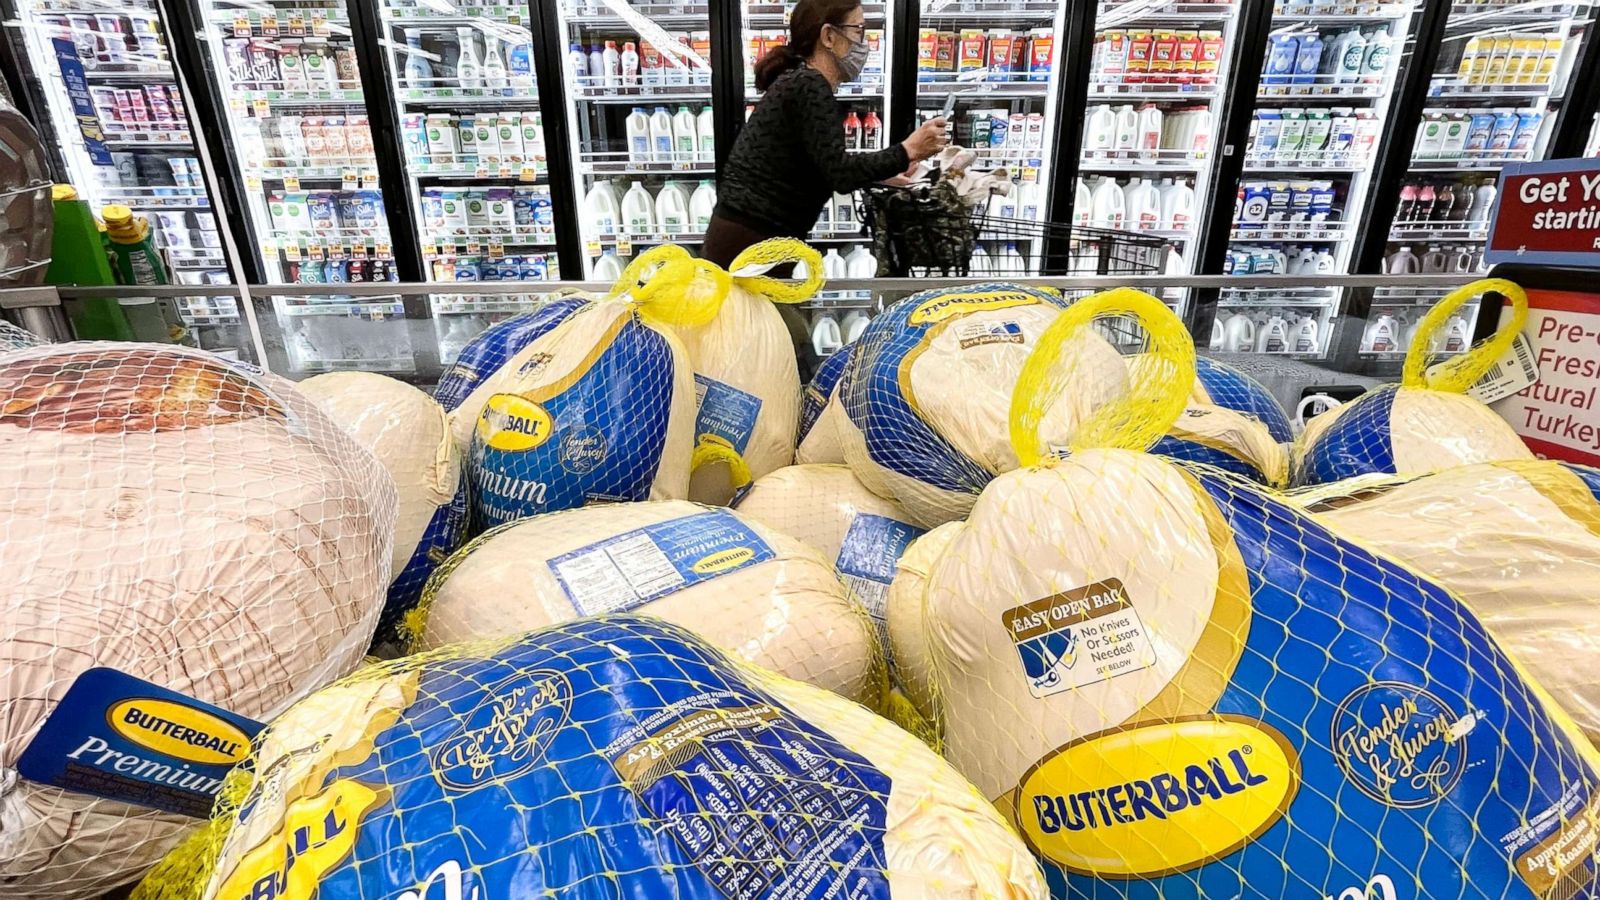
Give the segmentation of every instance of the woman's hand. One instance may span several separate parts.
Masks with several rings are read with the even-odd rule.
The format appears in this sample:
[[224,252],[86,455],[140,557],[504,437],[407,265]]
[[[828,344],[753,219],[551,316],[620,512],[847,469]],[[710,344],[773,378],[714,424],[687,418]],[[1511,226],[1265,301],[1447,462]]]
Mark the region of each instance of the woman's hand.
[[946,134],[947,120],[941,116],[928,121],[911,134],[902,144],[909,158],[913,162],[929,158],[941,151],[949,143]]

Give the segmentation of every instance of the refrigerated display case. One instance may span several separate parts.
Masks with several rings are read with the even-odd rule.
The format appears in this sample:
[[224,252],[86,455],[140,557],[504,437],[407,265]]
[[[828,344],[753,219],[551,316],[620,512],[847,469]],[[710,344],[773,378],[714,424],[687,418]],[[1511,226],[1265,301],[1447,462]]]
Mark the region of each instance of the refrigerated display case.
[[[1045,222],[1048,216],[1051,155],[1061,115],[1079,113],[1062,103],[1056,37],[1062,33],[1068,4],[1038,0],[926,0],[921,7],[921,26],[918,34],[916,113],[919,121],[941,114],[947,101],[953,103],[952,121],[954,142],[979,152],[978,169],[1005,172],[1014,184],[1010,195],[994,195],[986,212],[997,219]],[[973,274],[1028,274],[1042,271],[1045,241],[1022,228],[1008,229],[1014,240],[982,233],[971,264]]]
[[1208,207],[1207,187],[1215,160],[1223,100],[1236,51],[1238,2],[1154,2],[1147,0],[1102,3],[1098,6],[1085,129],[1076,188],[1075,214],[1081,224],[1134,231],[1171,240],[1170,272],[1193,272],[1201,211]]
[[710,28],[707,3],[694,1],[625,3],[617,0],[558,0],[563,79],[575,195],[583,242],[583,276],[600,280],[614,279],[638,249],[667,242],[694,247],[702,241],[715,201],[714,117],[712,111]]
[[197,20],[202,24],[209,74],[225,115],[230,173],[242,187],[241,198],[250,244],[240,250],[257,255],[264,284],[394,280],[395,275],[384,199],[379,191],[376,161],[347,8],[334,0],[198,0]]
[[[1247,275],[1310,275],[1352,272],[1360,220],[1373,187],[1372,175],[1384,133],[1395,113],[1401,49],[1417,31],[1420,2],[1318,2],[1297,0],[1276,3],[1251,119],[1223,273]],[[1333,339],[1342,297],[1335,287],[1224,290],[1220,296],[1212,349],[1321,359],[1327,355]]]
[[[560,279],[543,122],[535,82],[532,34],[526,5],[458,6],[379,0],[385,75],[399,125],[407,198],[414,212],[425,278],[437,282],[539,281]],[[494,322],[532,307],[541,294],[487,296],[444,294],[430,296],[443,364],[448,365],[471,337]]]
[[[105,205],[120,204],[147,218],[175,284],[225,284],[231,281],[214,206],[205,184],[190,124],[188,106],[175,74],[166,26],[153,0],[123,0],[114,4],[94,0],[15,0],[7,36],[34,76],[43,108],[43,120],[35,122],[47,144],[55,149],[63,177],[98,214]],[[197,324],[237,323],[237,311],[230,302],[224,310],[195,297],[178,305]]]
[[[1564,102],[1582,42],[1591,38],[1593,2],[1453,3],[1445,25],[1436,69],[1431,78],[1394,219],[1389,228],[1382,269],[1388,274],[1481,272],[1500,170],[1507,164],[1547,158],[1557,117],[1565,113]],[[1409,335],[1426,310],[1428,300],[1381,288],[1374,294],[1372,323],[1363,335],[1357,351],[1371,362],[1398,362],[1409,347]],[[1471,306],[1445,331],[1435,353],[1453,353],[1466,349],[1476,324],[1476,306]],[[1571,110],[1571,115],[1590,115],[1589,110]]]

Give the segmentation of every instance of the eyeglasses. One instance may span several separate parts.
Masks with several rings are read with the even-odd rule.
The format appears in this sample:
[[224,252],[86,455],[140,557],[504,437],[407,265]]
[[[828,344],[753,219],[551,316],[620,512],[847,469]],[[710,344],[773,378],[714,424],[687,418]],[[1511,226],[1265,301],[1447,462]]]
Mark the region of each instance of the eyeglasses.
[[829,25],[837,30],[855,29],[858,35],[864,36],[865,31],[867,27],[865,23],[858,23],[854,24],[849,24]]

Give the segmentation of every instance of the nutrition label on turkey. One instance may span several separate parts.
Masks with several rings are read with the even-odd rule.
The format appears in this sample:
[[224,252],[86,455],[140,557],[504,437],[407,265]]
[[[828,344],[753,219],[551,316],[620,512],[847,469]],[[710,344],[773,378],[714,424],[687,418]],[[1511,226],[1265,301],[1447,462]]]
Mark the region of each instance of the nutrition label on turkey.
[[627,610],[699,582],[773,558],[771,549],[743,523],[725,510],[714,510],[648,525],[550,559],[547,565],[580,615],[594,615]]
[[882,842],[889,779],[858,756],[823,736],[819,741],[774,705],[686,709],[681,716],[611,748],[612,765],[653,816],[663,821],[696,865],[720,891],[735,900],[819,900],[825,898],[887,899]]

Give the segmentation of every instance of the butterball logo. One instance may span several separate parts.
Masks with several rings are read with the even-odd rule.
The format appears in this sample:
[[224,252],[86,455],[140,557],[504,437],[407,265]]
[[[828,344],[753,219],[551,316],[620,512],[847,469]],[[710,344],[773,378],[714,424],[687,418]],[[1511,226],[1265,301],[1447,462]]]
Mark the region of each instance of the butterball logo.
[[482,443],[493,449],[510,452],[521,452],[539,447],[549,441],[554,425],[551,414],[542,406],[521,396],[510,394],[498,394],[490,398],[477,422],[477,436]]
[[1229,716],[1216,716],[1110,731],[1065,746],[1037,763],[1020,782],[1014,816],[1030,846],[1039,854],[1074,872],[1105,878],[1147,877],[1184,871],[1223,857],[1265,833],[1285,814],[1300,785],[1299,754],[1282,734],[1258,721]]
[[1349,693],[1333,712],[1332,745],[1339,768],[1363,793],[1389,806],[1412,809],[1437,802],[1453,790],[1464,772],[1467,756],[1467,737],[1483,716],[1479,713],[1459,715],[1438,696],[1420,687],[1400,682],[1384,681],[1367,684]]
[[527,772],[540,761],[557,731],[567,722],[573,692],[565,676],[553,670],[535,670],[507,677],[486,690],[482,700],[460,720],[458,728],[437,744],[432,757],[434,771],[444,787],[464,791],[489,781],[505,781]]
[[559,442],[559,461],[563,469],[574,474],[586,474],[597,468],[607,457],[607,442],[603,432],[592,426],[585,425],[567,429],[563,432]]
[[911,312],[907,320],[911,326],[936,323],[943,320],[972,313],[1039,304],[1039,298],[1024,292],[1013,290],[992,290],[988,291],[954,291],[940,294],[924,301]]
[[232,724],[206,711],[174,702],[150,698],[136,698],[115,703],[107,712],[107,722],[120,736],[154,751],[189,762],[212,765],[230,766],[243,760],[251,749],[250,738]]
[[701,574],[713,574],[727,571],[738,567],[754,559],[755,551],[747,547],[735,547],[705,556],[693,563],[691,567],[692,571]]

